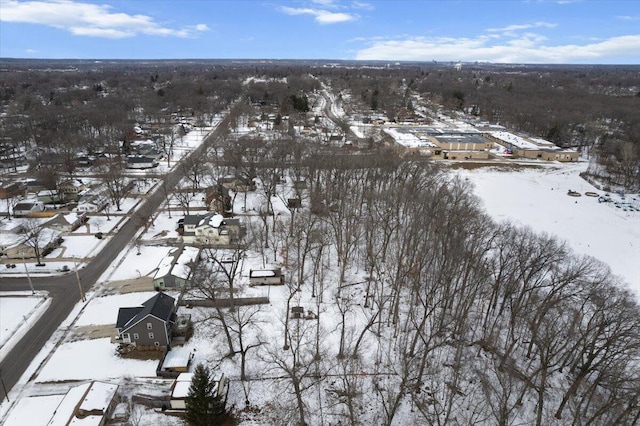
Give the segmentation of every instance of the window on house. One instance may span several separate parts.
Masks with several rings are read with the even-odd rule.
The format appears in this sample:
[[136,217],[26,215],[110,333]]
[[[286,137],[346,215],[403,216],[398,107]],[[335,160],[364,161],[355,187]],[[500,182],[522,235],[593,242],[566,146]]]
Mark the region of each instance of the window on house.
[[150,333],[148,334],[149,338],[150,339],[154,339],[154,333]]
[[150,330],[152,329],[152,323],[147,323],[146,326],[147,324],[147,329]]
[[134,340],[138,340],[139,338],[139,334],[137,333],[133,333],[133,338]]

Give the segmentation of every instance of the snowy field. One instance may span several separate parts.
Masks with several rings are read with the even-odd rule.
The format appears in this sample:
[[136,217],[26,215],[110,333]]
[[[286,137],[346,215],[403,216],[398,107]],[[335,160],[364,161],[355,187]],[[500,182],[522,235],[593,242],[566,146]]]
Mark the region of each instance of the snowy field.
[[[539,232],[545,232],[566,241],[577,254],[592,256],[608,264],[614,273],[624,279],[640,298],[640,212],[623,210],[615,207],[614,203],[600,203],[597,197],[584,196],[586,191],[605,195],[578,175],[588,167],[586,163],[505,170],[490,168],[457,171],[461,177],[468,179],[475,185],[474,193],[481,199],[486,210],[496,221],[509,221],[529,227]],[[566,195],[569,190],[580,192],[583,196],[575,197]],[[619,199],[619,195],[611,194],[612,198]]]
[[108,238],[99,239],[92,235],[69,235],[64,237],[64,241],[62,245],[65,249],[61,256],[65,258],[78,258],[82,259],[87,257],[94,256],[98,253],[107,242]]
[[133,279],[149,275],[157,269],[159,262],[175,247],[147,246],[140,246],[140,255],[136,255],[137,251],[136,247],[131,247],[121,255],[113,265],[109,267],[103,276],[104,280],[115,281]]
[[6,353],[21,337],[30,327],[46,310],[49,304],[43,294],[39,293],[34,296],[29,292],[12,292],[0,294],[0,360],[3,359]]
[[36,378],[37,383],[60,381],[96,379],[94,380],[119,379],[125,376],[146,377],[155,377],[158,360],[142,360],[121,358],[116,352],[116,346],[110,342],[110,338],[94,339],[65,343],[57,348]]

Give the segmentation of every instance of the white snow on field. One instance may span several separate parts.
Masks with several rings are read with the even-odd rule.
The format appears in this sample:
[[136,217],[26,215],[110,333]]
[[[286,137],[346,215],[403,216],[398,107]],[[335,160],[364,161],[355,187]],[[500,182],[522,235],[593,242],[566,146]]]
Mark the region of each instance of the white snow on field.
[[67,258],[85,258],[96,254],[101,250],[101,246],[105,245],[108,240],[107,238],[99,239],[92,235],[69,235],[64,237],[64,241],[62,245],[66,248],[62,254],[62,257]]
[[140,255],[136,255],[138,249],[134,248],[124,252],[120,258],[120,262],[115,264],[113,267],[115,270],[111,273],[112,269],[111,266],[104,274],[109,274],[108,281],[117,281],[137,278],[149,275],[156,269],[159,261],[166,256],[174,247],[140,246]]
[[29,313],[43,300],[39,297],[0,297],[0,347],[2,346],[21,324],[25,322],[28,318]]
[[39,382],[94,379],[99,380],[114,378],[119,378],[128,375],[138,377],[155,377],[158,360],[142,360],[121,358],[116,352],[116,345],[111,343],[109,338],[102,339],[86,340],[66,343],[58,347],[35,380]]
[[[605,195],[580,177],[579,173],[586,169],[586,163],[572,165],[552,166],[536,169],[524,169],[505,171],[494,169],[486,169],[464,170],[459,172],[461,176],[469,179],[475,186],[475,194],[481,198],[487,212],[498,221],[509,221],[530,227],[534,230],[551,234],[565,240],[576,253],[592,256],[608,264],[614,273],[622,277],[640,297],[640,211],[626,211],[615,207],[613,203],[599,203],[598,198],[585,196],[585,192],[594,192]],[[574,197],[566,195],[569,190],[580,192],[582,197]]]
[[[0,296],[0,361],[28,330],[40,317],[45,312],[49,305],[49,301],[42,293],[38,293],[34,296],[29,292],[13,292]],[[16,293],[24,293],[24,295],[19,295]]]
[[137,198],[125,198],[121,200],[120,207],[120,211],[117,211],[114,203],[110,208],[110,215],[116,216],[119,215],[123,215],[128,213],[132,211],[143,199]]
[[18,401],[5,421],[4,426],[14,426],[43,425],[47,423],[49,419],[49,415],[54,412],[64,397],[64,395],[51,395],[47,396],[41,396],[24,398]]
[[154,296],[157,292],[153,291],[151,292],[138,292],[99,297],[91,299],[83,311],[75,324],[76,326],[99,325],[115,324],[117,319],[118,311],[120,307],[134,307],[139,306],[145,301]]

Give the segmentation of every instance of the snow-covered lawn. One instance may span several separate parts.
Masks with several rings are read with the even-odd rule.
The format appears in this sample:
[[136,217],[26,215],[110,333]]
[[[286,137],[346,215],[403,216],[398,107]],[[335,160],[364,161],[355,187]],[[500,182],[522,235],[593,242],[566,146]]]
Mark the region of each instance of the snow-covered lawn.
[[102,380],[112,378],[120,378],[124,376],[147,377],[155,377],[158,360],[142,360],[121,358],[116,352],[116,345],[111,343],[109,338],[102,339],[87,340],[65,343],[58,347],[36,378],[39,383],[52,381],[83,380],[89,379]]
[[159,263],[175,247],[147,246],[140,246],[140,255],[136,255],[137,251],[135,247],[123,252],[119,258],[105,273],[109,281],[116,281],[139,278],[141,276],[146,276],[150,274],[157,268]]
[[[464,178],[468,178],[475,186],[474,192],[481,200],[487,212],[497,221],[509,221],[530,227],[539,232],[545,232],[566,241],[576,253],[592,256],[608,264],[614,273],[622,277],[640,297],[640,212],[625,211],[614,207],[612,203],[600,203],[597,197],[585,196],[585,192],[603,193],[581,178],[578,173],[586,169],[586,163],[505,170],[484,168],[457,171]],[[580,192],[582,197],[567,196],[569,190]]]
[[62,245],[65,249],[61,256],[65,258],[84,258],[96,255],[107,242],[108,238],[99,239],[92,235],[69,235],[64,237],[64,241]]
[[43,293],[38,293],[34,295],[29,292],[13,292],[0,294],[0,361],[6,354],[31,326],[46,310],[49,305],[48,300]]
[[100,215],[88,215],[88,219],[89,231],[86,226],[82,226],[77,229],[73,232],[74,234],[93,233],[101,232],[106,233],[111,232],[117,226],[121,226],[122,217],[112,217],[110,212],[109,217]]

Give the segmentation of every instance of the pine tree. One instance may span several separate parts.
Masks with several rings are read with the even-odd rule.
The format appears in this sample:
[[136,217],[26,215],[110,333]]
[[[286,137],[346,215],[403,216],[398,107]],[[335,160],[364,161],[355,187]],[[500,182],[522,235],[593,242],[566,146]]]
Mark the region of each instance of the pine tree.
[[219,399],[216,395],[216,383],[213,379],[209,369],[202,364],[198,364],[195,368],[188,394],[186,401],[186,417],[190,424],[196,426],[210,426],[221,425],[225,418],[225,409],[224,402]]

